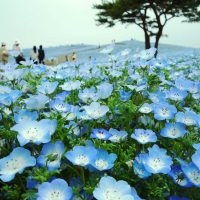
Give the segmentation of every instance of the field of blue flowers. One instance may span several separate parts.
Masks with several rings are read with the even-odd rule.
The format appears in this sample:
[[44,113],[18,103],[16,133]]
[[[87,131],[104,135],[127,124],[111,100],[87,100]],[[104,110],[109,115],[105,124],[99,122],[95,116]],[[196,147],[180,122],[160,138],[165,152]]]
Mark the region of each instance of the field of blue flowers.
[[200,200],[200,194],[200,64],[200,55],[197,50],[184,55],[168,54],[167,59],[155,58],[156,48],[132,52],[129,47],[114,54],[115,44],[111,44],[100,50],[100,54],[108,61],[98,62],[94,57],[89,61],[68,62],[55,66],[36,65],[33,61],[24,61],[20,65],[12,64],[0,65],[0,199],[21,200],[130,200],[144,199],[149,200]]

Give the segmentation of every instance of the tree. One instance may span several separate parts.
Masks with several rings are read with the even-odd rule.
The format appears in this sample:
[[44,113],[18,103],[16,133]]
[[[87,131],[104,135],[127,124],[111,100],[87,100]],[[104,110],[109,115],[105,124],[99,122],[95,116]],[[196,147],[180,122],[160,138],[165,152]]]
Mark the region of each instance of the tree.
[[167,22],[171,19],[177,17],[183,17],[186,19],[181,22],[200,22],[200,13],[199,8],[200,4],[200,0],[114,0],[110,1],[106,0],[102,0],[101,4],[97,4],[93,5],[93,9],[101,10],[97,14],[98,19],[96,19],[98,25],[107,25],[107,27],[113,27],[117,22],[121,22],[123,24],[135,24],[140,27],[144,31],[145,41],[145,48],[147,49],[151,47],[150,40],[151,37],[155,37],[155,43],[154,47],[158,49],[159,40],[163,36],[163,29]]

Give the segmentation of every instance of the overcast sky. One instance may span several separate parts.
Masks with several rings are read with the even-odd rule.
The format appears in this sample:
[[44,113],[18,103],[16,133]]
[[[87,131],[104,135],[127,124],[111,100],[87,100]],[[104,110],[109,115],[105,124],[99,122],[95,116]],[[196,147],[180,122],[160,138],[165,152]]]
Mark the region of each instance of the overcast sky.
[[[41,44],[45,47],[72,44],[81,44],[79,43],[99,45],[100,44],[109,44],[114,38],[116,42],[128,40],[132,38],[137,40],[144,41],[144,35],[142,30],[135,25],[131,25],[125,28],[125,25],[118,24],[112,28],[107,28],[104,26],[96,26],[95,21],[97,10],[92,9],[92,5],[101,3],[101,0],[0,0],[0,42],[6,42],[9,50],[16,39],[21,40],[21,48],[31,48],[35,45],[38,46]],[[177,18],[168,22],[164,29],[164,34],[168,34],[168,38],[161,38],[160,43],[179,45],[184,46],[200,48],[200,23],[196,24],[181,23],[181,19]]]

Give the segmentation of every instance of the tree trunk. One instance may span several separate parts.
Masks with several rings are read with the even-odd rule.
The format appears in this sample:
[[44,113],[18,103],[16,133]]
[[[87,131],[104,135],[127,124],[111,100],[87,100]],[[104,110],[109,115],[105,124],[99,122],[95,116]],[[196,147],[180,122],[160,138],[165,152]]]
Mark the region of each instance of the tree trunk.
[[147,49],[151,48],[150,40],[150,36],[148,35],[147,31],[144,30],[145,34],[145,49]]
[[158,52],[158,47],[159,41],[162,35],[163,28],[164,27],[160,26],[158,32],[156,36],[155,45],[154,46],[157,50],[155,56],[156,59]]

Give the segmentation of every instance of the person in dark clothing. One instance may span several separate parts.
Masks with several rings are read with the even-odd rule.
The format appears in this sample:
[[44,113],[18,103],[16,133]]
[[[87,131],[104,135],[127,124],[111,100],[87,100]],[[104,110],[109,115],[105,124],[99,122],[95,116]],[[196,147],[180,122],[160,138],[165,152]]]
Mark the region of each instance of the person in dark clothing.
[[40,45],[38,52],[39,53],[38,57],[40,65],[41,63],[44,64],[44,61],[43,61],[45,57],[45,53],[43,49],[42,50],[42,45]]
[[16,63],[20,65],[22,64],[19,62],[23,61],[26,61],[25,58],[24,58],[22,53],[20,53],[16,58]]

